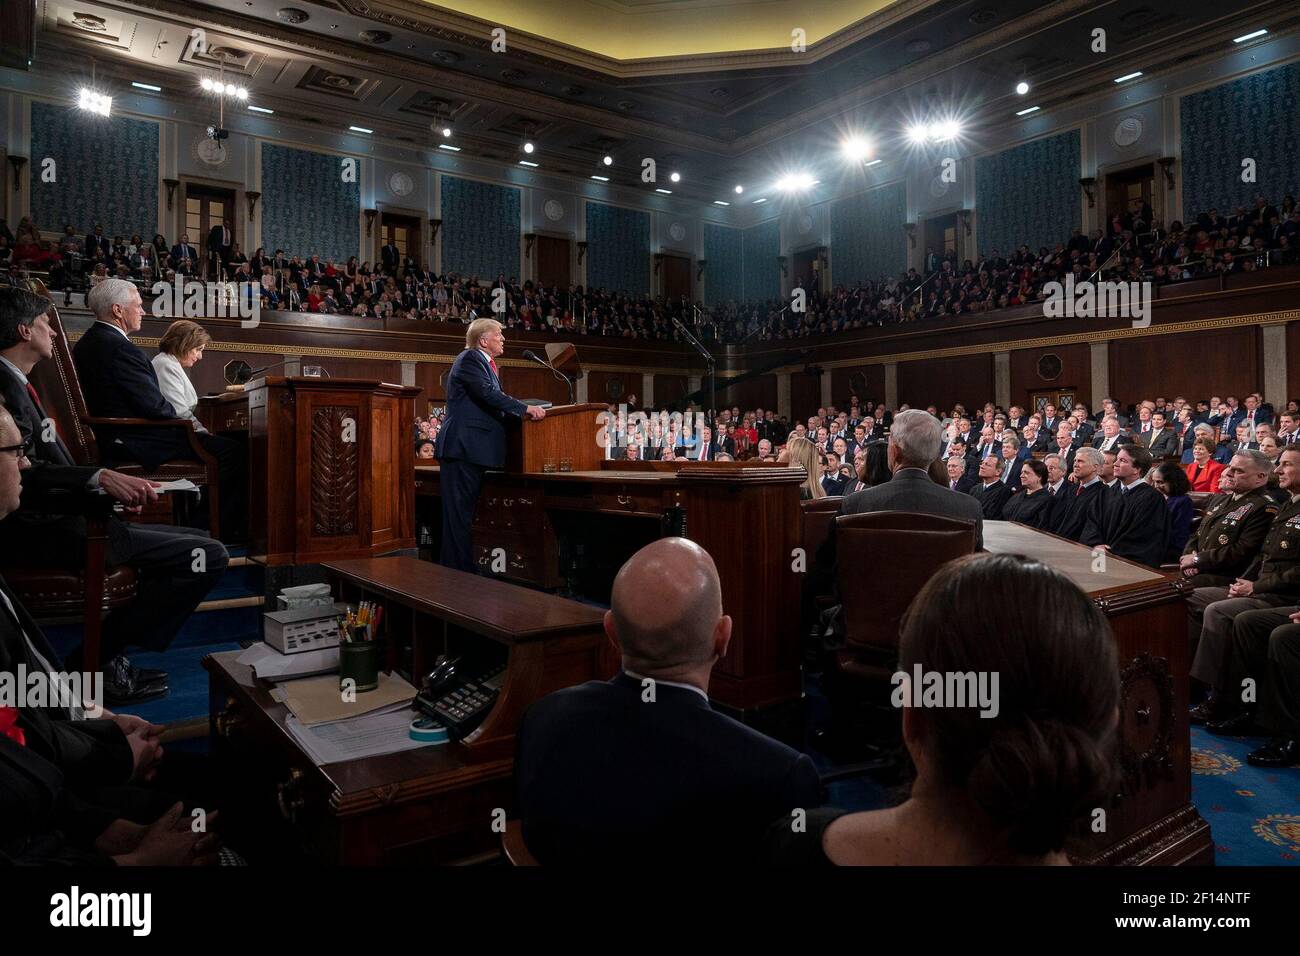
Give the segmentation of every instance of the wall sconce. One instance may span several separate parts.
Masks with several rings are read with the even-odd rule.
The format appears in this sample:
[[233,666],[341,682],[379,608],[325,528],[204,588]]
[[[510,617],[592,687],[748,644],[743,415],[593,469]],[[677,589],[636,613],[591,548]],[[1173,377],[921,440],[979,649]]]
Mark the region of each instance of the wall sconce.
[[261,192],[251,191],[245,191],[245,195],[248,203],[248,216],[250,221],[254,219],[256,205],[261,196]]
[[787,262],[787,258],[783,256],[778,256],[777,260],[782,272],[782,277],[784,278],[788,277]]
[[442,219],[430,219],[429,223],[432,229],[431,244],[436,245],[438,233],[442,223]]
[[526,257],[530,255],[537,237],[536,234],[529,233],[524,235],[526,246],[525,253]]
[[964,233],[967,237],[971,235],[971,223],[972,211],[968,209],[958,210],[957,215],[964,228]]
[[14,171],[14,192],[21,192],[21,173],[23,168],[28,161],[26,157],[14,155],[8,155],[7,158]]
[[703,275],[707,264],[707,260],[702,259],[697,261],[697,274],[696,281],[699,282]]
[[1161,157],[1158,162],[1166,178],[1167,189],[1172,191],[1175,187],[1175,180],[1173,172],[1173,168],[1176,162],[1175,157]]
[[578,256],[578,265],[581,266],[588,247],[588,242],[584,241],[577,242]]
[[653,274],[657,276],[659,274],[664,258],[664,254],[653,254]]
[[912,222],[905,222],[903,225],[910,243],[910,248],[914,249],[916,246],[916,223]]
[[175,179],[164,179],[163,181],[167,191],[166,199],[168,212],[172,211],[175,191],[179,185],[179,180]]
[[1095,200],[1096,196],[1095,189],[1097,182],[1096,177],[1084,177],[1079,180],[1080,185],[1084,191],[1088,201],[1089,208],[1095,208]]
[[373,225],[378,213],[378,209],[366,209],[364,212],[366,220],[366,234],[368,238],[371,234]]

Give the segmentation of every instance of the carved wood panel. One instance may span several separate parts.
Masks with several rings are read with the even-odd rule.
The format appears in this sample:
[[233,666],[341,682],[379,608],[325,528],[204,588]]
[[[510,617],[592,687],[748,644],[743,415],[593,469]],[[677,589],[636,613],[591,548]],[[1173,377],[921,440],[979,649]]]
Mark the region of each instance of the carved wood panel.
[[359,410],[356,406],[323,405],[312,409],[311,434],[311,514],[313,534],[319,536],[342,536],[356,533],[358,521],[359,489],[359,461],[357,437]]

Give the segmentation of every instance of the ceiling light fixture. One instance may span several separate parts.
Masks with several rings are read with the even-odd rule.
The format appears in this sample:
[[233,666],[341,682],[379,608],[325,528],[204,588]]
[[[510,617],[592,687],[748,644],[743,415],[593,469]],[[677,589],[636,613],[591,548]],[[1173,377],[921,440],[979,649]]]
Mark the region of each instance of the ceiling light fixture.
[[609,182],[609,177],[598,175],[591,175],[591,179],[603,182]]
[[753,204],[758,204],[763,203],[767,201],[767,197],[763,197],[758,199],[753,200]]
[[131,85],[136,88],[154,92],[161,92],[162,88],[158,86],[133,81]]
[[1018,82],[1015,88],[1015,92],[1019,95],[1024,95],[1028,93],[1030,89],[1030,85],[1024,80]]
[[729,206],[730,202],[719,200],[714,200],[713,203],[717,205],[724,206]]
[[79,92],[78,107],[104,117],[108,117],[111,113],[112,97],[97,92],[88,88],[82,88]]
[[1263,28],[1234,39],[1233,43],[1241,43],[1268,34],[1268,30]]
[[461,151],[461,147],[452,146],[448,144],[439,144],[437,148],[444,150],[455,152]]
[[535,150],[534,144],[530,141],[525,141],[523,145],[523,151],[527,154],[532,154]]
[[1118,77],[1114,81],[1117,85],[1142,76],[1143,75],[1142,71],[1137,71]]
[[884,161],[881,159],[875,159],[866,163],[865,167],[869,168],[879,164]]
[[265,114],[274,114],[274,110],[272,109],[252,105],[248,105],[248,110]]
[[374,130],[370,129],[353,125],[349,126],[349,130],[359,133],[366,134],[372,134]]
[[612,166],[614,161],[612,155],[605,155],[602,160],[603,165],[608,166],[606,167]]
[[739,195],[743,193],[744,189],[743,185],[738,184],[734,188],[735,193]]
[[785,192],[794,192],[808,189],[817,184],[818,181],[813,179],[808,173],[795,173],[783,177],[776,182],[776,189]]
[[445,138],[450,138],[452,134],[452,131],[450,127],[443,127],[441,130],[441,135]]
[[1021,116],[1028,115],[1041,109],[1036,105],[1016,112],[1016,116]]
[[521,160],[518,164],[533,168],[538,168],[539,164],[538,163],[525,160]]
[[671,195],[673,191],[661,188],[656,188],[656,192],[667,195]]
[[854,136],[843,141],[841,145],[841,152],[844,158],[851,162],[863,162],[871,158],[874,152],[870,141],[862,137]]
[[680,182],[681,178],[680,173],[675,171],[670,174],[670,180],[674,183]]

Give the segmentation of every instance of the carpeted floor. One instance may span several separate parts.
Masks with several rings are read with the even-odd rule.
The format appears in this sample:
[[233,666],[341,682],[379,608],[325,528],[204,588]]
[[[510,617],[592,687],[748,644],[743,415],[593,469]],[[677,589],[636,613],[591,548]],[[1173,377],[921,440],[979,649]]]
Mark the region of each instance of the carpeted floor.
[[1193,802],[1210,825],[1216,849],[1216,864],[1221,866],[1244,865],[1300,866],[1300,766],[1277,770],[1256,768],[1246,763],[1245,755],[1263,743],[1264,738],[1217,737],[1193,726],[1191,739]]

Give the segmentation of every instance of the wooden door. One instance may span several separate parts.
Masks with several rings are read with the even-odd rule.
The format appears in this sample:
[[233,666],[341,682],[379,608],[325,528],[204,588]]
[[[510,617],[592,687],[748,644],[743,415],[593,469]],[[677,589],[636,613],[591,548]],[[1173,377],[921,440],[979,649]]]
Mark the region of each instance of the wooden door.
[[[380,243],[381,247],[391,242],[398,248],[401,257],[398,261],[404,261],[408,254],[418,265],[421,260],[420,222],[412,217],[389,214],[383,214],[380,232]],[[372,263],[377,266],[378,262]]]
[[684,296],[687,300],[691,300],[691,262],[689,258],[669,255],[665,255],[662,262],[663,294],[670,301],[677,301]]
[[565,238],[546,236],[537,236],[537,281],[540,286],[547,288],[567,289],[571,281],[570,262],[570,241]]
[[[186,185],[185,220],[182,234],[188,236],[190,245],[198,249],[200,260],[206,267],[208,235],[211,229],[227,219],[231,220],[232,242],[239,242],[234,224],[235,214],[235,198],[233,190],[197,185]],[[289,249],[285,252],[293,254]]]

